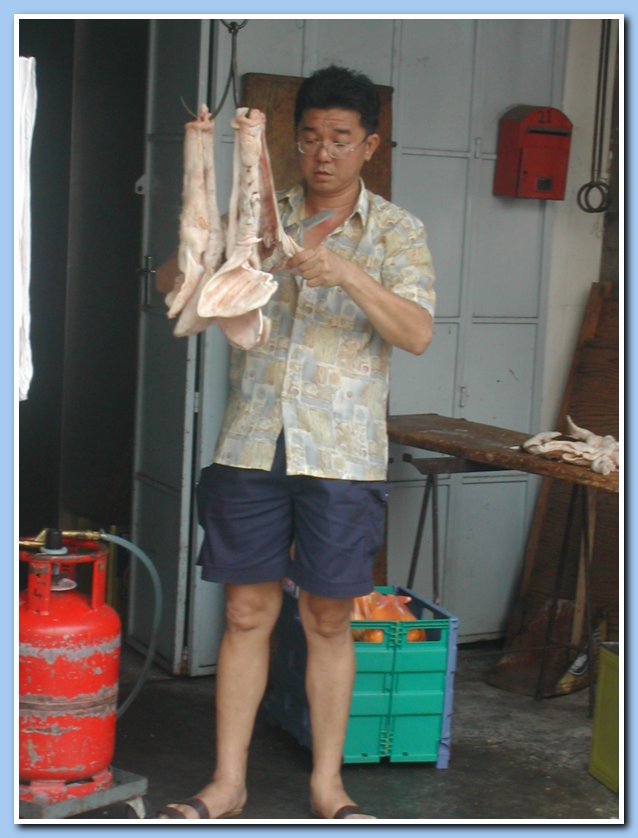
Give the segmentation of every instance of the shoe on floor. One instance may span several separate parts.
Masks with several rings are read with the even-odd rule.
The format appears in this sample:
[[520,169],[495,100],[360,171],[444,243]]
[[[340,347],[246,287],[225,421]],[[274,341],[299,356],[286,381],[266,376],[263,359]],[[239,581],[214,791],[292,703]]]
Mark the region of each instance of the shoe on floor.
[[[190,807],[196,811],[200,819],[208,820],[212,819],[209,811],[204,801],[197,797],[193,797],[173,804],[167,804],[158,814],[168,819],[188,819],[186,815],[175,807],[181,805],[185,805]],[[215,819],[227,819],[239,817],[243,811],[241,807],[224,813]]]
[[[376,819],[375,816],[364,813],[358,805],[354,804],[349,804],[341,807],[333,814],[331,819],[349,819],[353,820],[358,819]],[[312,809],[312,813],[316,818],[325,819],[319,813]]]

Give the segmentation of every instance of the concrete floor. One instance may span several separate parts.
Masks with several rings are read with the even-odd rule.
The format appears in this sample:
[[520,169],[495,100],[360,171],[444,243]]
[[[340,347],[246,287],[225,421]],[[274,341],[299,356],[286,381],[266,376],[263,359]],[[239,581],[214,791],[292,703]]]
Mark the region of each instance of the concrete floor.
[[[592,726],[587,710],[587,691],[539,701],[487,685],[484,678],[500,654],[495,645],[477,645],[459,649],[455,686],[451,757],[448,769],[438,769],[432,764],[384,764],[343,766],[348,791],[357,802],[384,822],[496,823],[581,821],[604,825],[624,822],[618,796],[588,774]],[[174,678],[154,667],[143,689],[119,721],[114,766],[148,778],[148,791],[143,800],[150,819],[163,804],[193,795],[211,774],[214,742],[214,678]],[[270,724],[260,712],[251,749],[248,802],[243,817],[254,824],[280,821],[303,822],[310,817],[307,806],[310,753],[289,734]],[[122,696],[129,692],[143,661],[135,652],[125,651],[122,669]],[[113,804],[106,809],[81,815],[84,821],[135,817],[127,806]],[[242,821],[226,821],[228,826]]]

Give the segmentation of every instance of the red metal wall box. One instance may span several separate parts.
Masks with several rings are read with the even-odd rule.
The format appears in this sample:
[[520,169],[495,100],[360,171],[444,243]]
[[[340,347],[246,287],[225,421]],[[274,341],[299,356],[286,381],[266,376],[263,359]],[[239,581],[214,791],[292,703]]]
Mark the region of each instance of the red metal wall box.
[[519,105],[509,110],[499,120],[497,155],[493,188],[493,195],[520,198],[532,198],[550,200],[560,200],[564,198],[572,130],[572,122],[556,108]]

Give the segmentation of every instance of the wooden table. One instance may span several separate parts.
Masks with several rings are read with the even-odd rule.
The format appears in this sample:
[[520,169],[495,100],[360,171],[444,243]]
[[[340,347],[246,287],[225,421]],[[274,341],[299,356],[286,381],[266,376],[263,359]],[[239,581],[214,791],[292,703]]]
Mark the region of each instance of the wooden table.
[[605,476],[594,472],[589,468],[555,460],[550,460],[523,450],[521,445],[532,435],[507,429],[434,414],[390,415],[388,421],[388,436],[390,441],[408,446],[450,455],[468,464],[468,471],[479,471],[481,466],[487,466],[486,470],[515,470],[554,478],[595,489],[619,493],[619,474],[615,473]]
[[[388,416],[388,437],[391,442],[446,455],[442,457],[415,458],[409,453],[403,454],[403,460],[412,463],[426,478],[426,486],[420,512],[407,587],[413,584],[425,517],[430,495],[433,503],[433,600],[439,603],[438,508],[438,475],[478,471],[515,470],[565,481],[573,486],[565,530],[565,539],[569,533],[579,494],[583,512],[580,584],[581,595],[576,597],[581,606],[587,635],[589,660],[593,661],[593,640],[589,573],[593,550],[595,524],[596,490],[619,493],[619,474],[601,475],[587,467],[544,458],[525,451],[521,445],[532,435],[512,430],[434,414],[414,414]],[[537,688],[537,698],[542,694],[545,671],[543,655]],[[546,646],[551,642],[554,612],[552,607],[547,627]],[[555,594],[556,600],[564,568],[559,561],[556,575]],[[590,679],[590,711],[593,704],[593,679]]]

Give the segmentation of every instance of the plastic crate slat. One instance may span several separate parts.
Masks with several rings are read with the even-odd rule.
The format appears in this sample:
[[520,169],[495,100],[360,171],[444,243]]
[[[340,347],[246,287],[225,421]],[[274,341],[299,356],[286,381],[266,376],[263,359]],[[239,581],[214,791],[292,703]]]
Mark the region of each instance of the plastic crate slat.
[[436,715],[440,718],[443,709],[445,696],[443,691],[434,691],[427,693],[425,692],[400,694],[394,693],[392,697],[392,713],[393,717],[409,715],[416,716]]
[[353,695],[351,706],[350,716],[377,715],[387,715],[390,710],[390,694],[359,694]]

